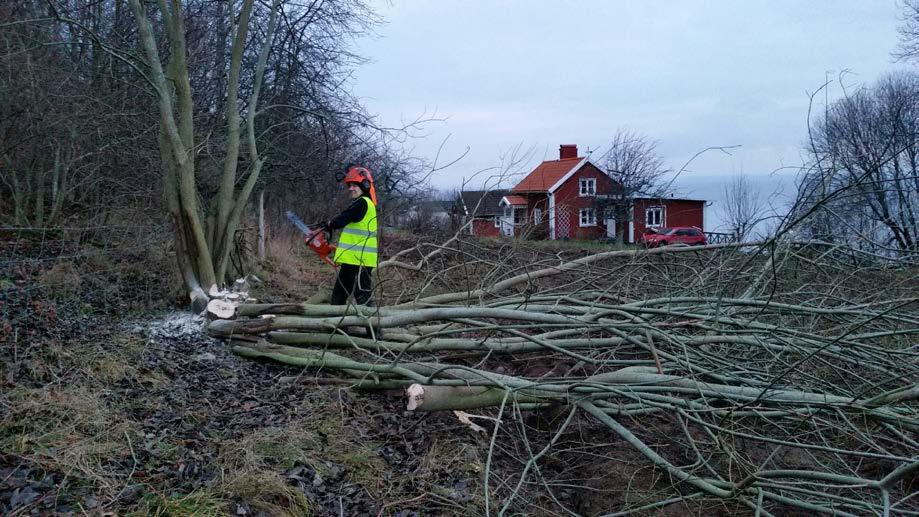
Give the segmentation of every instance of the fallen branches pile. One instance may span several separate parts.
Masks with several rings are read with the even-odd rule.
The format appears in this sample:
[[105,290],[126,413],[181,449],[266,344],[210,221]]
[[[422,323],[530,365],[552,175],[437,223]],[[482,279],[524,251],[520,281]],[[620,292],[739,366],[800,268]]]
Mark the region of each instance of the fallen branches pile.
[[[234,320],[212,321],[209,332],[228,340],[237,354],[334,372],[340,381],[362,389],[406,388],[408,410],[430,411],[497,407],[491,452],[505,415],[519,416],[528,410],[568,408],[566,418],[543,444],[526,442],[517,482],[486,479],[485,505],[500,504],[503,511],[527,492],[540,491],[540,498],[571,512],[557,495],[571,485],[553,477],[543,463],[554,454],[562,456],[574,449],[569,436],[586,425],[605,430],[609,440],[624,441],[658,473],[669,490],[641,500],[630,499],[625,511],[646,510],[714,496],[766,516],[787,507],[839,515],[915,513],[919,507],[916,497],[919,379],[919,314],[914,273],[872,262],[850,250],[809,246],[791,246],[745,254],[732,247],[644,251],[619,251],[515,268],[511,260],[503,278],[491,270],[475,288],[423,297],[383,307],[338,307],[302,304],[251,304],[238,306]],[[666,435],[666,444],[648,433],[651,426]]]

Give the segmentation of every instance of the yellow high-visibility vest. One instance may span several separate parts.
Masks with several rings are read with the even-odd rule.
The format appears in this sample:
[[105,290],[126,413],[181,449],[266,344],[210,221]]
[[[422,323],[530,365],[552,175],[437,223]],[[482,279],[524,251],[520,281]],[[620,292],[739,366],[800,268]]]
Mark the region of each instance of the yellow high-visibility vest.
[[360,197],[366,202],[367,208],[365,215],[360,221],[347,224],[342,230],[338,240],[337,247],[334,257],[334,261],[339,264],[348,264],[371,267],[376,267],[378,262],[377,220],[376,207],[367,197]]

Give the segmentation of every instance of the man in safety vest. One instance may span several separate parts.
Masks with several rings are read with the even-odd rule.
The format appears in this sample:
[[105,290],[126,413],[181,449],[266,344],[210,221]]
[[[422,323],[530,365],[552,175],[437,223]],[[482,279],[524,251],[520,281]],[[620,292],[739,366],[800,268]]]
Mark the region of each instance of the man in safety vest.
[[369,305],[372,291],[371,271],[378,264],[377,213],[376,208],[377,204],[376,193],[371,173],[366,167],[350,166],[343,180],[353,201],[344,211],[324,225],[329,230],[342,229],[333,260],[340,267],[331,296],[331,305],[341,305],[346,304],[349,296],[353,296],[356,303],[362,305]]

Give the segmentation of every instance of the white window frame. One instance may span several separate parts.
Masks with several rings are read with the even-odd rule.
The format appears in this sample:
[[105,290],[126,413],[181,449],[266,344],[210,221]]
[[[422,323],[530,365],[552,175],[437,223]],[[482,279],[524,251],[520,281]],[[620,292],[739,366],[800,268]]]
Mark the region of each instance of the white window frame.
[[596,178],[579,178],[579,197],[596,196]]
[[[520,226],[527,223],[526,206],[514,206],[512,210],[512,223],[516,226]],[[521,214],[519,218],[517,214]]]
[[594,227],[597,225],[596,218],[596,210],[593,208],[580,208],[579,211],[579,227]]
[[534,224],[540,224],[542,221],[542,209],[540,208],[534,208],[533,213],[533,220]]
[[[649,228],[656,228],[664,226],[664,206],[650,206],[646,208],[645,219],[645,226]],[[656,218],[656,221],[652,220]]]
[[494,216],[494,227],[496,228],[500,228],[501,226],[501,218],[500,216],[496,216],[495,218]]

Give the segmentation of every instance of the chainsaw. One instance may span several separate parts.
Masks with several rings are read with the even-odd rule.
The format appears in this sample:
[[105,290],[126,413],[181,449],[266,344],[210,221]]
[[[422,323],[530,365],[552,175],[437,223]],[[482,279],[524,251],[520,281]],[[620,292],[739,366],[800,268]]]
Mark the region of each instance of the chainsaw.
[[313,250],[321,259],[333,267],[338,267],[328,256],[334,253],[336,248],[334,245],[330,245],[323,229],[313,229],[299,218],[296,214],[291,211],[287,211],[286,215],[290,222],[304,234],[304,239],[306,246]]

